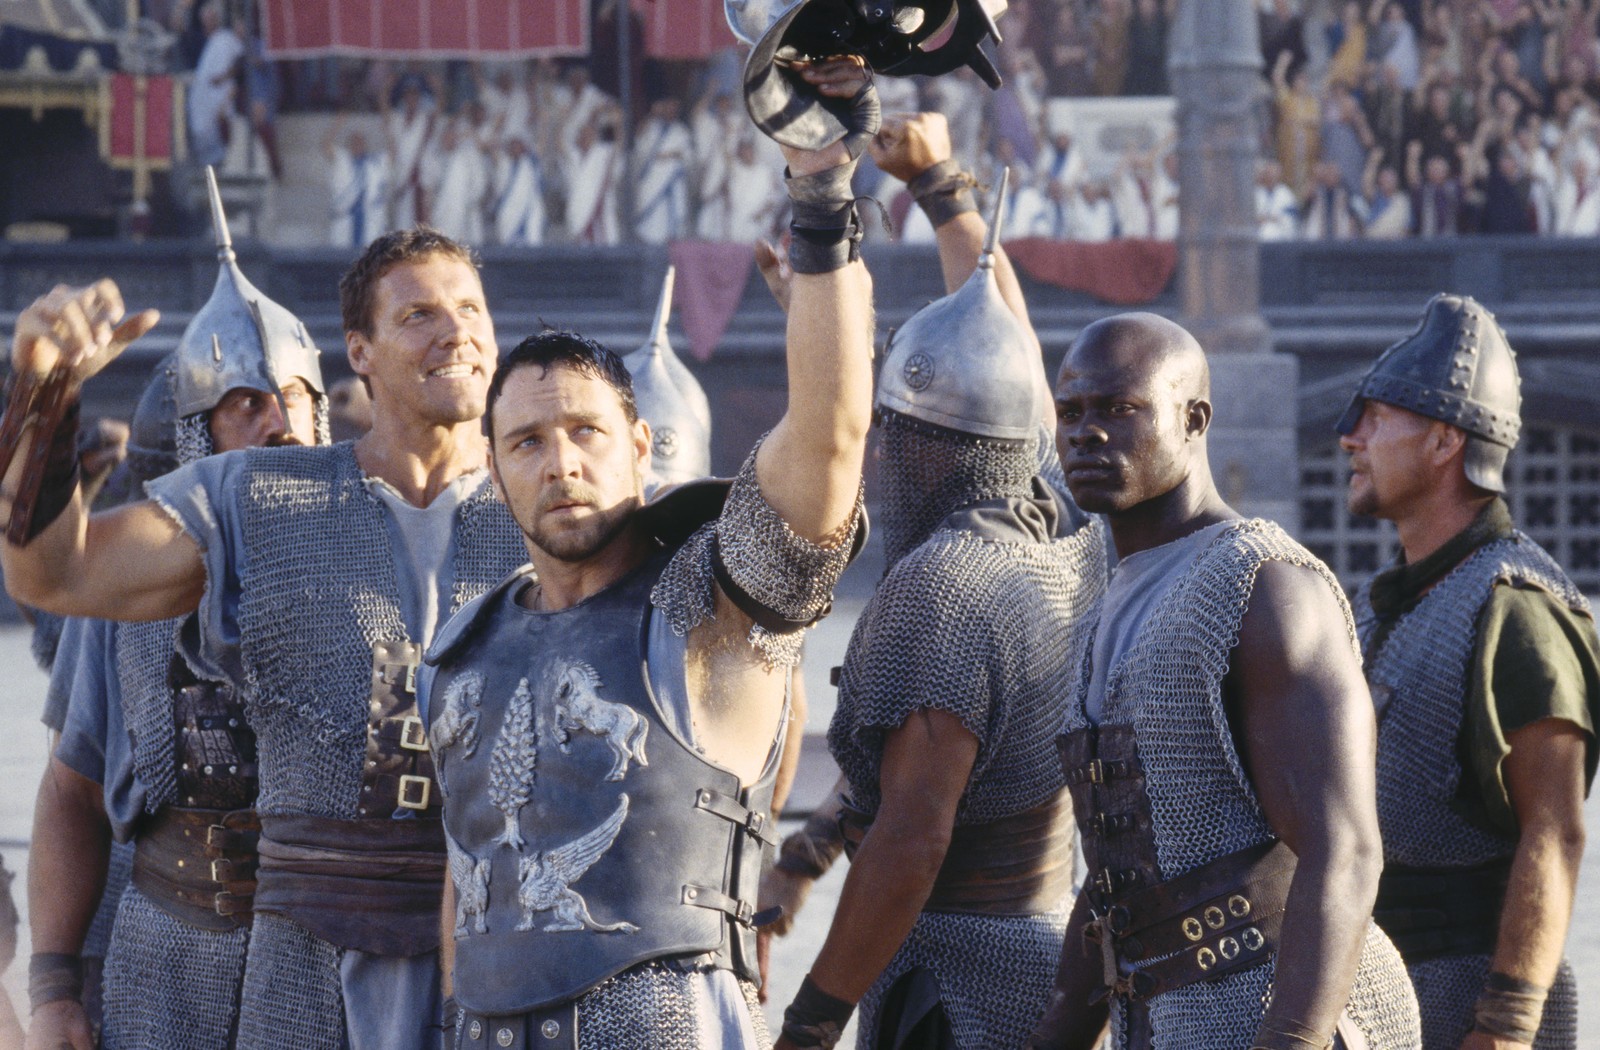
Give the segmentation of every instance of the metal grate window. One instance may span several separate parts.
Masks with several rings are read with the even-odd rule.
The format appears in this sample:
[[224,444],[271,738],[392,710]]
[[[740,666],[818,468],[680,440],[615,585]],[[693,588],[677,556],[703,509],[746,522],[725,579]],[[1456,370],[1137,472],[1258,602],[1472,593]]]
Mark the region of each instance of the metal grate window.
[[[1586,594],[1600,594],[1600,432],[1560,427],[1527,427],[1508,464],[1508,501],[1517,525],[1544,546]],[[1393,559],[1399,544],[1391,524],[1350,515],[1346,508],[1348,460],[1335,441],[1308,447],[1302,444],[1300,501],[1301,519],[1300,540],[1329,565],[1347,588],[1354,588]]]

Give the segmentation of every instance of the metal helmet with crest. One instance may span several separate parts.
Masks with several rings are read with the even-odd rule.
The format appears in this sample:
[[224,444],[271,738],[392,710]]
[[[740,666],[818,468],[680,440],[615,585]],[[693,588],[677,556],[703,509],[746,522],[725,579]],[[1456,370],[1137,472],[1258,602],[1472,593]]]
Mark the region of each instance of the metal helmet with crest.
[[1337,429],[1341,435],[1351,433],[1360,421],[1365,400],[1382,402],[1458,427],[1468,434],[1464,465],[1469,482],[1492,493],[1505,491],[1504,466],[1520,435],[1520,383],[1514,353],[1502,329],[1487,309],[1469,296],[1439,294],[1428,302],[1416,331],[1386,349],[1363,378]]
[[837,116],[838,102],[822,97],[785,67],[796,61],[859,54],[873,72],[899,76],[937,76],[968,65],[993,89],[1001,85],[1000,75],[980,46],[986,39],[1001,40],[994,18],[1005,9],[1004,0],[724,0],[725,13],[732,32],[751,49],[742,75],[746,108],[758,128],[779,143],[801,149],[818,149],[843,137],[846,128]]
[[230,390],[242,388],[268,393],[282,402],[281,385],[295,377],[304,381],[317,402],[317,442],[328,443],[325,388],[317,349],[304,324],[293,313],[264,294],[246,278],[238,266],[214,170],[208,165],[206,175],[209,203],[220,270],[211,297],[192,317],[173,356],[175,410],[181,424],[214,410]]
[[703,388],[672,348],[667,334],[675,276],[674,267],[667,267],[649,341],[622,359],[632,378],[634,396],[639,417],[649,424],[652,434],[652,472],[662,485],[676,484],[710,475],[711,409]]
[[1003,172],[984,248],[972,276],[956,291],[923,307],[898,329],[891,340],[879,379],[877,407],[963,434],[1001,440],[1032,441],[1039,435],[1046,393],[1041,358],[1034,343],[1000,293],[994,270],[999,221],[1009,175]]

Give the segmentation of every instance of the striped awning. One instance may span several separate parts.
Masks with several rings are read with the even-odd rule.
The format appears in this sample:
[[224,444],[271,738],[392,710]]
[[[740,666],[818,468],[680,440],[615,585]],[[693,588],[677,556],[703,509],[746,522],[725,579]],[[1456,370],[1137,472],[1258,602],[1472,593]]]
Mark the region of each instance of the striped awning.
[[265,0],[264,13],[267,51],[275,59],[340,55],[424,58],[517,58],[584,55],[590,50],[587,0]]

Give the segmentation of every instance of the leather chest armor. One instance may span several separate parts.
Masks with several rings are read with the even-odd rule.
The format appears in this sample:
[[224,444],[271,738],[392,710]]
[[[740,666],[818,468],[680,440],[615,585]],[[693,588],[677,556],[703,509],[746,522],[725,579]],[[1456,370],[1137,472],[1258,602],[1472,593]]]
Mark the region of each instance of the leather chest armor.
[[[446,795],[445,821],[456,900],[455,995],[468,1011],[489,1015],[518,1013],[572,999],[613,975],[647,960],[698,956],[756,980],[752,925],[762,854],[777,840],[770,822],[773,773],[745,789],[737,776],[708,762],[675,735],[657,709],[648,681],[645,654],[650,591],[668,559],[663,553],[610,588],[573,607],[552,613],[531,612],[516,603],[531,577],[520,572],[461,616],[428,659],[440,667],[431,694],[431,741],[441,789]],[[528,966],[529,959],[559,960],[559,966]]]
[[173,704],[178,762],[178,796],[181,806],[220,810],[248,809],[254,805],[257,787],[256,740],[245,719],[244,706],[234,689],[225,684],[199,681],[182,658],[175,654],[172,661]]

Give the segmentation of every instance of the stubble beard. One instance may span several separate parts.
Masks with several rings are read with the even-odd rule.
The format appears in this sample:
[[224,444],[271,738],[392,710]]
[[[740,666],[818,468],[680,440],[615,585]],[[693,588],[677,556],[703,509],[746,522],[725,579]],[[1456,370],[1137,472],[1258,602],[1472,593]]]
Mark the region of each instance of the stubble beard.
[[642,504],[642,498],[635,495],[606,510],[598,512],[588,521],[579,526],[560,529],[545,529],[534,523],[517,522],[528,542],[552,558],[567,563],[581,563],[591,558],[604,549],[625,529]]

